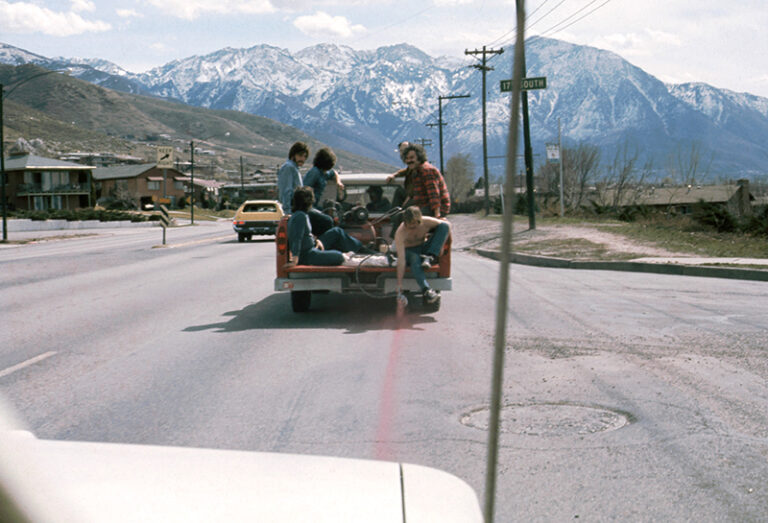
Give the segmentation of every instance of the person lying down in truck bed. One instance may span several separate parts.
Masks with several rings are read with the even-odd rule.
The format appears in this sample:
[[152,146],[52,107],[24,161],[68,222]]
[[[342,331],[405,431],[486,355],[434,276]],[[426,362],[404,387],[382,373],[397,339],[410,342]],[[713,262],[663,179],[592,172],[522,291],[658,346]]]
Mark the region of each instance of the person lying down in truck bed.
[[312,234],[312,228],[308,214],[312,207],[314,199],[314,193],[312,187],[297,187],[293,194],[292,205],[293,212],[288,222],[287,230],[288,242],[290,250],[293,255],[289,265],[312,265],[331,266],[343,264],[349,257],[348,252],[361,253],[372,253],[359,240],[349,235],[340,227],[334,226],[317,237]]

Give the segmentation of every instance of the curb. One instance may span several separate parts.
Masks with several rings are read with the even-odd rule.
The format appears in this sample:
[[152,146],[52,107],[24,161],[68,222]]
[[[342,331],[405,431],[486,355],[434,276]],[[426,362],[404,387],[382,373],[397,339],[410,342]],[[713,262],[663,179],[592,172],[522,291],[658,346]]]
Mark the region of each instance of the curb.
[[[510,263],[552,268],[603,270],[678,275],[689,276],[722,278],[759,281],[768,281],[768,270],[747,269],[697,266],[674,264],[659,264],[639,262],[582,261],[514,253],[510,253]],[[475,253],[484,257],[500,261],[501,253],[498,251],[471,248],[467,251]]]
[[[138,222],[134,222],[127,220],[105,221],[93,220],[69,221],[61,219],[40,220],[22,219],[11,219],[7,221],[9,233],[49,231],[60,230],[100,229],[113,228],[138,227],[147,227],[157,225],[158,222],[150,221]],[[0,224],[0,232],[3,228]]]

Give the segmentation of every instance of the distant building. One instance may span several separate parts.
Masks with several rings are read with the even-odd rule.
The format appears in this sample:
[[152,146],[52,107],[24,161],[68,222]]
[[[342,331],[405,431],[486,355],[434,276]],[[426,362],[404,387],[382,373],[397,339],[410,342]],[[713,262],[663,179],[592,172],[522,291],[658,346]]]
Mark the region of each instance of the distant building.
[[172,168],[159,168],[154,164],[142,164],[138,165],[124,165],[93,169],[94,188],[97,200],[102,198],[117,197],[123,194],[136,199],[142,209],[151,204],[164,204],[176,207],[180,199],[185,197],[189,190],[190,178],[182,173]]
[[9,209],[30,210],[71,209],[92,207],[92,167],[55,159],[51,159],[24,153],[11,155],[5,159],[6,185],[6,195]]
[[219,192],[221,197],[226,199],[231,202],[241,202],[250,199],[261,199],[276,200],[278,193],[276,183],[258,183],[253,182],[241,184],[225,184],[220,187]]
[[691,185],[658,187],[654,186],[626,189],[621,195],[617,196],[615,187],[599,191],[594,199],[602,205],[615,205],[619,207],[637,206],[680,214],[691,214],[698,203],[704,202],[721,206],[728,210],[733,216],[742,217],[751,215],[753,211],[752,206],[755,199],[750,190],[748,180],[742,179],[733,184],[707,185]]
[[195,201],[197,205],[205,200],[214,201],[218,201],[221,187],[225,184],[214,180],[195,178],[194,182],[195,190]]
[[60,155],[59,159],[63,161],[69,161],[95,167],[106,167],[114,165],[134,165],[143,163],[145,161],[143,158],[126,155],[119,155],[114,153],[102,152],[98,153],[90,152],[80,152],[79,151]]

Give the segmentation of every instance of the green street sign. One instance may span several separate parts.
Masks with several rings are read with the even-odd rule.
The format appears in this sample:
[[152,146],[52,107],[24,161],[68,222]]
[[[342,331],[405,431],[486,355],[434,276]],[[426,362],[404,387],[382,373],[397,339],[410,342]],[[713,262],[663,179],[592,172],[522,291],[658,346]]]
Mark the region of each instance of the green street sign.
[[[547,87],[546,77],[531,77],[529,78],[524,78],[521,83],[521,90],[546,89]],[[513,90],[512,85],[513,79],[503,80],[500,82],[501,92],[510,92]]]

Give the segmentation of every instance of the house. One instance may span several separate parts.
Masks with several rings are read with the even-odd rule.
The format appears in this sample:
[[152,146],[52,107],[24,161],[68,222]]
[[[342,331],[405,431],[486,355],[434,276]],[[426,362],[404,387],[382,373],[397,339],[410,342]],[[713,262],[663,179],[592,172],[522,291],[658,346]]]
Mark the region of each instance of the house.
[[264,183],[258,182],[252,182],[248,183],[237,183],[223,184],[219,189],[221,196],[231,202],[241,202],[250,199],[257,199],[276,200],[278,197],[277,184],[274,182],[268,182]]
[[61,155],[59,159],[65,161],[69,161],[96,167],[107,167],[112,165],[139,164],[144,162],[143,158],[127,155],[120,155],[109,152],[81,152],[72,152]]
[[222,183],[215,180],[194,178],[195,198],[195,205],[203,205],[204,201],[213,202],[218,202],[220,190],[223,185]]
[[616,188],[611,188],[599,191],[593,200],[602,205],[615,205],[619,207],[638,206],[678,214],[691,214],[696,206],[702,201],[708,203],[723,206],[735,217],[743,217],[752,215],[752,206],[755,199],[750,192],[748,179],[740,179],[735,184],[666,186],[658,187],[654,186],[626,189],[621,196],[617,199]]
[[187,196],[190,184],[190,178],[173,168],[159,168],[154,164],[123,165],[93,169],[94,190],[97,200],[106,198],[127,199],[136,200],[142,209],[149,205],[164,204],[174,207],[178,206],[180,200]]
[[92,207],[92,177],[93,167],[54,159],[45,158],[24,152],[12,154],[4,160],[6,179],[6,195],[9,209],[30,210],[71,209]]

